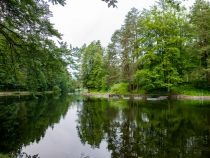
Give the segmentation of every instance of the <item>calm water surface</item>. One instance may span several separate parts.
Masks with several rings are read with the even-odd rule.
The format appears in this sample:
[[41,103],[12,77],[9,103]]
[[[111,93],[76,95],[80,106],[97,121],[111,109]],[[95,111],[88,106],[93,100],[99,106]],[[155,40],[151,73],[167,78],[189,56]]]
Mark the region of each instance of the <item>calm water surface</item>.
[[37,99],[21,98],[0,98],[0,153],[8,153],[16,157],[23,158],[29,157],[38,158],[110,158],[130,158],[134,157],[139,158],[210,158],[210,102],[196,101],[141,101],[92,99],[69,96],[67,98],[63,96],[59,98],[50,97]]

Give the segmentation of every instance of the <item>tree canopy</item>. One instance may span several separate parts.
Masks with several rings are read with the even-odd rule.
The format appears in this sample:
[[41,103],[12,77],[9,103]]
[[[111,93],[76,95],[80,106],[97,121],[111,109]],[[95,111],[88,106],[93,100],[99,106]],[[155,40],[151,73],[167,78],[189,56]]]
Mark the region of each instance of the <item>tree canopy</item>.
[[[55,29],[49,19],[51,17],[51,13],[49,9],[49,5],[47,1],[41,1],[31,0],[23,1],[3,0],[0,5],[0,57],[0,85],[2,90],[6,90],[17,89],[35,91],[51,90],[55,85],[62,89],[66,89],[70,83],[71,77],[67,69],[68,64],[65,60],[65,55],[69,52],[68,48],[61,43],[60,43],[58,47],[52,39],[53,36],[61,40],[61,34]],[[52,3],[64,5],[66,1],[62,0],[53,0]]]
[[[209,50],[210,38],[209,40],[210,3],[205,0],[196,0],[196,1],[189,12],[182,4],[181,1],[160,0],[148,9],[138,10],[136,8],[132,8],[127,14],[121,28],[115,31],[111,37],[111,41],[106,48],[103,49],[103,60],[101,68],[104,68],[102,77],[99,80],[92,76],[88,75],[86,71],[81,71],[82,75],[86,74],[86,78],[89,81],[93,80],[101,85],[105,85],[100,88],[110,90],[111,90],[111,87],[120,83],[129,83],[127,84],[120,84],[128,87],[127,88],[128,92],[139,92],[139,89],[143,90],[147,92],[158,90],[158,91],[169,92],[176,91],[180,89],[190,88],[195,89],[209,90],[210,88]],[[94,86],[83,84],[83,86],[89,89],[95,89]],[[87,58],[86,48],[83,52],[83,57]],[[84,70],[84,59],[83,61],[81,70]],[[81,80],[86,83],[84,76]],[[91,52],[90,56],[94,54],[94,51]],[[102,82],[106,84],[101,84]]]
[[[172,92],[187,88],[200,89],[209,91],[210,87],[210,59],[209,55],[210,47],[210,3],[205,0],[196,0],[190,11],[186,10],[182,5],[182,1],[174,0],[160,0],[148,9],[139,10],[135,8],[131,9],[126,16],[124,22],[121,27],[113,33],[111,40],[107,47],[103,48],[98,40],[79,48],[75,48],[62,41],[61,35],[53,26],[49,19],[52,15],[49,9],[49,3],[56,4],[65,5],[65,0],[25,0],[21,1],[7,0],[3,0],[0,5],[0,90],[26,90],[35,91],[58,90],[68,91],[80,86],[93,90],[110,90],[118,87],[129,92],[135,92],[139,93],[142,89],[145,92],[155,91]],[[116,7],[117,0],[102,0],[110,6]],[[59,42],[56,43],[51,39],[55,39]],[[71,75],[73,74],[75,79]]]

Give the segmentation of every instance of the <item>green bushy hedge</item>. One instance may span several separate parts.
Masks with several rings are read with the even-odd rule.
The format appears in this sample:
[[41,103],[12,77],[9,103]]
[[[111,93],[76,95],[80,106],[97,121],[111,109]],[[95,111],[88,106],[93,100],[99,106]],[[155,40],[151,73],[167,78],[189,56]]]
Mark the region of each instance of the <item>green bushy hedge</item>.
[[117,83],[119,84],[114,84],[111,88],[110,92],[116,94],[126,94],[130,92],[128,92],[129,86],[129,84],[127,83]]

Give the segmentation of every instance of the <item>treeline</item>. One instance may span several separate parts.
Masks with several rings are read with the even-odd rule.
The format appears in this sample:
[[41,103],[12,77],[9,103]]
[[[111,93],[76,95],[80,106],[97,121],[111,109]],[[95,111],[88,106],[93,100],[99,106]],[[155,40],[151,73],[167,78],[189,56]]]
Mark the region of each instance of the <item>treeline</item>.
[[120,29],[115,31],[111,38],[111,41],[106,48],[102,48],[100,41],[95,41],[90,44],[79,49],[80,53],[82,53],[79,78],[82,83],[82,86],[90,90],[94,90],[98,91],[103,90],[111,90],[115,91],[119,90],[133,92],[138,92],[142,90],[148,92],[158,90],[158,91],[169,92],[178,91],[185,88],[194,89],[210,90],[210,17],[210,3],[206,0],[196,0],[195,2],[189,11],[182,5],[180,1],[160,0],[149,9],[144,9],[140,11],[134,8],[131,9],[126,16],[123,24]]
[[[0,91],[13,90],[45,91],[50,90],[61,91],[67,91],[72,88],[73,84],[72,78],[67,70],[67,66],[72,63],[68,59],[70,55],[70,51],[66,43],[62,42],[55,43],[53,39],[61,41],[61,35],[53,26],[49,19],[52,15],[49,9],[49,1],[27,0],[16,1],[12,0],[3,0],[0,4]],[[51,0],[52,3],[64,5],[66,0]]]

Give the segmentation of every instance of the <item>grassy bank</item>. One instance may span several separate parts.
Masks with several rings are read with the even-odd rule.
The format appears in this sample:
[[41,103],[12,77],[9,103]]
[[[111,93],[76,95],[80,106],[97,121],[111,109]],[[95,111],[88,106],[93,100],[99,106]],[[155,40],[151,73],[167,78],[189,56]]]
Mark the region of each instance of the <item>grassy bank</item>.
[[32,93],[34,92],[24,91],[12,91],[10,92],[0,92],[0,97],[9,96],[25,96],[36,95],[40,95],[51,94],[54,92],[52,91],[38,92],[36,92]]
[[126,83],[120,83],[113,85],[108,91],[102,90],[99,91],[95,90],[91,90],[87,91],[86,89],[86,92],[93,94],[100,95],[111,94],[128,95],[145,95],[145,94],[149,96],[166,96],[175,95],[192,96],[210,96],[210,89],[208,90],[206,89],[196,88],[191,85],[188,84],[184,85],[180,85],[176,87],[173,87],[168,93],[166,89],[155,89],[147,91],[144,90],[140,88],[139,89],[138,91],[136,90],[129,92],[129,85]]
[[210,89],[209,91],[205,89],[198,89],[190,86],[184,85],[182,86],[176,87],[172,89],[172,92],[175,94],[183,95],[192,96],[210,96]]
[[170,96],[171,99],[186,100],[210,100],[210,91],[205,89],[197,89],[188,85],[181,85],[170,90],[172,91],[169,92],[158,89],[150,91],[147,91],[147,92],[142,89],[138,91],[135,91],[135,90],[131,92],[128,91],[128,85],[124,84],[116,84],[116,85],[112,87],[109,91],[98,91],[94,90],[88,91],[85,93],[84,94],[85,96],[101,98],[111,98],[115,97],[122,98],[128,98],[128,97],[132,98],[141,99],[146,97],[149,98],[164,99],[169,98],[166,96]]

